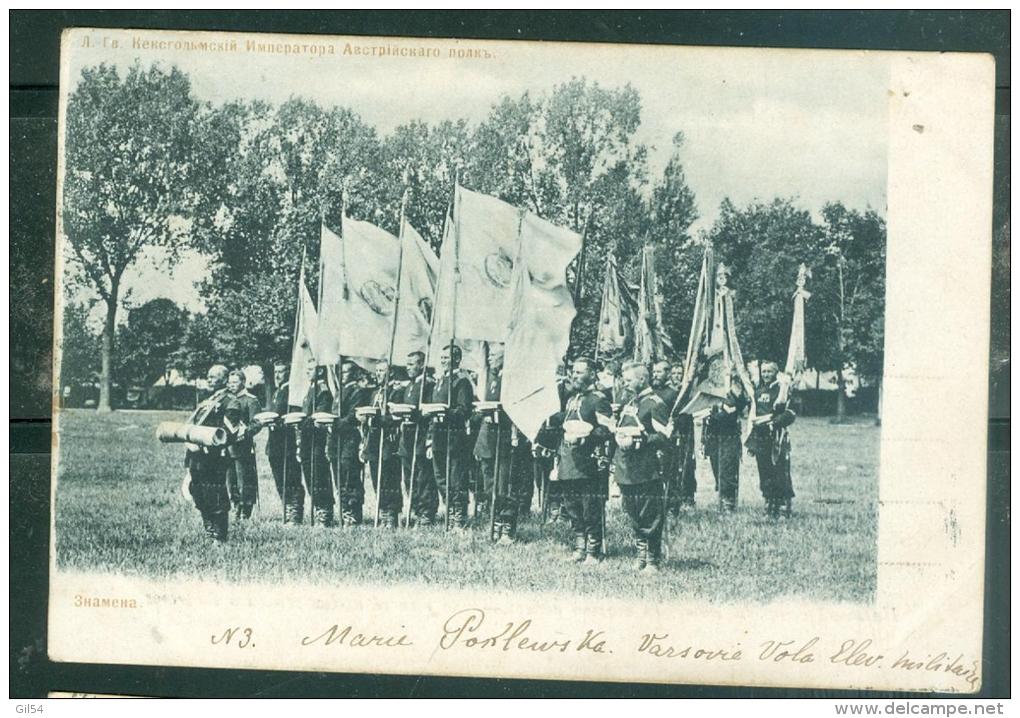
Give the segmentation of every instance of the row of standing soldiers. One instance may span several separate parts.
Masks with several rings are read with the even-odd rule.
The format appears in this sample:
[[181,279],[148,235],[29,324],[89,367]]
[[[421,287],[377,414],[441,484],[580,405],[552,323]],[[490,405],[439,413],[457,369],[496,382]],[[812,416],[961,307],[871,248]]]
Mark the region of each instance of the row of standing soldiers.
[[[533,444],[517,430],[501,407],[476,411],[474,382],[460,367],[460,347],[444,347],[435,381],[426,374],[422,352],[407,357],[408,383],[386,383],[386,366],[377,369],[378,385],[353,377],[354,365],[344,364],[335,398],[326,381],[314,378],[301,408],[290,404],[286,365],[277,365],[271,410],[281,417],[299,409],[307,418],[292,428],[281,422],[270,423],[266,451],[287,522],[302,523],[306,491],[311,497],[312,521],[328,526],[335,522],[335,501],[339,501],[340,523],[350,526],[363,522],[363,470],[366,462],[377,497],[378,523],[396,527],[406,494],[409,498],[408,525],[429,526],[434,522],[442,496],[450,525],[459,532],[468,524],[469,493],[475,493],[475,515],[493,515],[492,538],[499,543],[515,542],[519,518],[530,510],[536,485],[545,489],[542,502],[568,518],[572,529],[572,562],[599,563],[604,554],[605,510],[611,467],[634,533],[640,568],[654,571],[660,562],[665,514],[693,506],[696,489],[694,423],[689,415],[671,415],[683,377],[681,368],[659,362],[650,373],[643,365],[629,364],[611,390],[599,388],[592,361],[576,360],[560,386],[562,411],[547,421]],[[230,386],[224,387],[217,366],[208,374],[213,393],[193,414],[192,423],[228,427],[234,440],[226,450],[192,447],[188,454],[192,494],[211,536],[225,541],[230,505],[239,519],[248,518],[258,497],[253,443],[258,403],[230,374]],[[723,508],[736,507],[741,447],[739,416],[748,403],[736,382],[732,393],[704,420],[701,451],[710,460]],[[779,404],[770,423],[755,428],[748,446],[757,459],[768,514],[777,513],[793,496],[789,473],[789,443],[784,431],[794,414]],[[764,364],[761,385],[755,390],[759,413],[772,407],[780,391]],[[501,363],[497,354],[481,400],[495,402],[500,395]],[[584,437],[563,429],[579,422],[591,427]],[[386,406],[402,405],[416,408],[398,419]],[[444,409],[426,417],[416,407],[443,404]],[[310,419],[321,411],[333,415],[327,423]]]

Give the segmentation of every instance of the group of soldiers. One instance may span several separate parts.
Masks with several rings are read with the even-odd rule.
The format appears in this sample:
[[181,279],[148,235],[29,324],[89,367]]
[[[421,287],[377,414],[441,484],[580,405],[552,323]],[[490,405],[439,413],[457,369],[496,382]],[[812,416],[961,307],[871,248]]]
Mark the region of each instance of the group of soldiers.
[[[670,518],[695,507],[696,479],[695,417],[677,412],[684,368],[661,361],[650,367],[633,361],[601,367],[589,358],[574,359],[559,381],[561,411],[546,420],[533,443],[518,430],[499,402],[503,360],[500,351],[490,351],[486,381],[479,382],[461,366],[462,350],[454,343],[441,349],[439,370],[431,377],[422,351],[407,356],[402,380],[384,362],[370,374],[351,362],[341,363],[339,377],[329,377],[326,367],[309,367],[310,387],[301,405],[291,404],[288,364],[274,366],[275,390],[267,412],[245,388],[243,373],[214,365],[206,377],[213,393],[196,408],[188,423],[225,429],[230,439],[225,446],[189,446],[186,461],[190,475],[190,491],[209,537],[225,542],[231,512],[238,521],[250,519],[259,494],[253,436],[267,429],[266,453],[287,524],[303,524],[308,494],[313,525],[353,527],[363,523],[366,467],[377,499],[372,523],[383,528],[434,526],[441,499],[446,508],[443,524],[458,535],[479,521],[489,524],[491,540],[502,546],[518,541],[518,523],[530,513],[537,492],[543,520],[567,519],[571,531],[570,562],[598,565],[605,557],[606,503],[614,480],[633,533],[639,571],[656,572],[662,560],[664,531]],[[756,419],[746,446],[756,458],[768,517],[790,516],[792,496],[787,426],[795,420],[775,364],[764,362],[755,388]],[[751,403],[739,381],[733,381],[729,394],[705,416],[701,416],[701,456],[711,463],[722,510],[732,513],[737,507],[742,416]]]

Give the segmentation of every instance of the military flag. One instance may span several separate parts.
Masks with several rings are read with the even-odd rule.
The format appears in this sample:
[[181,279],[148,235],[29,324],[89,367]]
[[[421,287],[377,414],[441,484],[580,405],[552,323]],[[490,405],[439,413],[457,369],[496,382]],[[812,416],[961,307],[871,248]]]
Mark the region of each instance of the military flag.
[[295,320],[288,390],[288,405],[301,406],[310,388],[309,370],[314,368],[316,363],[315,330],[318,324],[316,309],[306,285],[303,256],[299,277],[297,310]]
[[739,381],[751,402],[751,415],[754,415],[753,389],[746,369],[737,337],[733,309],[734,292],[728,285],[729,270],[722,263],[716,264],[711,248],[707,248],[702,266],[686,359],[684,380],[674,409],[681,413],[700,414],[721,403],[731,389],[733,381]]
[[666,359],[672,348],[671,343],[665,330],[662,318],[662,295],[659,289],[655,270],[654,245],[648,243],[643,247],[641,276],[637,303],[638,307],[634,341],[634,360],[647,364]]
[[596,354],[600,357],[607,358],[624,354],[630,355],[634,349],[634,332],[637,314],[637,302],[631,290],[626,284],[617,265],[615,256],[611,250],[607,255],[607,263],[603,286],[596,343]]
[[571,293],[567,285],[566,268],[581,249],[582,239],[577,233],[557,226],[529,212],[520,211],[519,216],[519,239],[511,285],[510,321],[507,330],[500,401],[508,416],[523,434],[534,442],[546,418],[561,410],[557,381],[557,369],[568,348],[571,324],[576,313]]
[[339,236],[323,224],[321,231],[321,283],[317,338],[320,364],[336,364],[341,356],[349,358],[368,370],[388,356],[393,314],[395,310],[396,287],[400,245],[396,237],[370,223],[343,217]]
[[811,274],[804,263],[799,265],[796,289],[793,296],[794,306],[790,340],[785,368],[785,372],[794,383],[799,380],[806,366],[805,323],[805,304],[812,294],[806,290],[806,282]]
[[425,351],[428,345],[440,260],[430,246],[408,222],[404,221],[401,238],[404,245],[402,259],[403,265],[400,275],[400,300],[397,309],[397,321],[393,355],[399,363],[412,351]]

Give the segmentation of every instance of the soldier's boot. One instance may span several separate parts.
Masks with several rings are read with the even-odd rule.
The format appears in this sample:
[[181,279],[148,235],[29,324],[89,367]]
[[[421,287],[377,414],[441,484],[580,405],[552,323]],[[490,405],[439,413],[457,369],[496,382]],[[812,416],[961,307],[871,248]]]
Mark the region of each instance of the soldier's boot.
[[788,519],[792,517],[792,498],[787,498],[783,508],[783,513],[784,517]]
[[212,536],[217,542],[226,543],[228,536],[229,512],[225,510],[216,512],[211,515],[211,521],[214,532]]
[[453,530],[458,533],[464,533],[466,529],[466,518],[463,510],[458,507],[452,510],[450,516],[450,525]]
[[242,517],[242,507],[239,503],[233,505],[235,520],[240,520]]
[[573,563],[580,563],[585,560],[586,552],[586,536],[584,532],[575,532],[574,537],[573,550],[568,560]]
[[647,574],[658,574],[661,561],[661,545],[658,539],[653,539],[646,542],[648,547],[645,567],[642,571]]
[[586,537],[586,555],[584,561],[584,565],[599,565],[602,560],[602,544],[601,537],[589,533]]
[[499,521],[496,521],[492,524],[490,536],[490,540],[494,543],[498,543],[502,536],[503,530],[504,530],[503,523]]
[[315,524],[325,528],[334,527],[334,511],[333,506],[324,506],[316,507],[313,509]]
[[240,508],[241,509],[240,516],[243,519],[251,519],[254,508],[252,504],[242,504]]
[[285,505],[284,514],[284,523],[301,524],[303,519],[303,507],[293,504]]
[[648,558],[649,552],[647,539],[637,539],[635,543],[637,551],[637,553],[634,565],[635,570],[640,571],[644,570],[648,563]]
[[516,523],[513,521],[504,521],[501,525],[501,529],[500,536],[497,543],[501,546],[510,546],[516,544]]
[[380,518],[380,525],[387,529],[396,529],[398,526],[398,513],[392,510],[382,511]]
[[207,537],[215,540],[216,536],[216,528],[212,513],[202,512],[203,530]]
[[487,501],[482,500],[477,502],[476,501],[474,512],[476,518],[489,518],[489,505]]

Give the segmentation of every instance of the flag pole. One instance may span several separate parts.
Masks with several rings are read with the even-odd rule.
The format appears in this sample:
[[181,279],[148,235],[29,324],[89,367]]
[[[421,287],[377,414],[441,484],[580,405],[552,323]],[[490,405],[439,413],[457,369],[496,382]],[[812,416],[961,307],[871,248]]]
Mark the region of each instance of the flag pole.
[[[316,483],[317,463],[316,459],[317,429],[314,419],[308,418],[312,421],[311,440],[311,474],[309,482],[311,500],[310,525],[315,526]],[[325,220],[324,215],[320,206],[320,237],[319,260],[317,319],[321,311],[323,295],[323,284],[324,266],[322,246],[322,231],[325,227]],[[319,357],[315,357],[315,365],[311,384],[312,402],[311,407],[313,416],[317,412],[318,364]]]
[[383,470],[382,469],[384,452],[385,428],[383,424],[383,418],[387,409],[389,383],[394,351],[399,312],[401,279],[404,251],[404,222],[407,200],[406,188],[402,197],[398,233],[398,265],[397,269],[393,316],[386,368],[383,381],[383,385],[380,389],[379,438],[379,445],[377,467],[377,502],[375,514],[375,527],[378,527],[380,518]]
[[459,273],[459,218],[456,213],[459,207],[456,201],[457,190],[459,185],[459,169],[455,175],[455,181],[453,197],[453,233],[454,268],[451,334],[449,347],[450,359],[448,366],[448,376],[446,420],[445,472],[446,508],[444,519],[444,530],[448,531],[450,527],[451,498],[451,456],[452,422],[450,418],[450,410],[452,405],[453,381],[453,359],[456,334],[458,285],[460,280]]
[[[297,293],[297,310],[295,315],[294,328],[292,333],[291,368],[293,364],[294,349],[298,341],[298,330],[299,320],[302,314],[302,293],[304,289],[304,270],[308,246],[304,244],[299,269],[299,279]],[[281,425],[284,433],[284,454],[282,514],[285,522],[288,491],[288,477],[289,451],[287,442],[289,430],[286,425]],[[288,385],[288,393],[287,397],[288,409],[290,404],[290,389]]]
[[[409,483],[408,504],[405,522],[405,527],[410,529],[410,522],[414,491],[414,485],[417,463],[417,448],[421,427],[420,413],[427,381],[429,362],[431,357],[432,341],[438,314],[437,308],[433,306],[428,338],[425,348],[425,356],[422,369],[421,384],[416,403],[414,441],[412,448],[411,475]],[[444,218],[444,237],[447,223],[450,217],[449,210]]]

